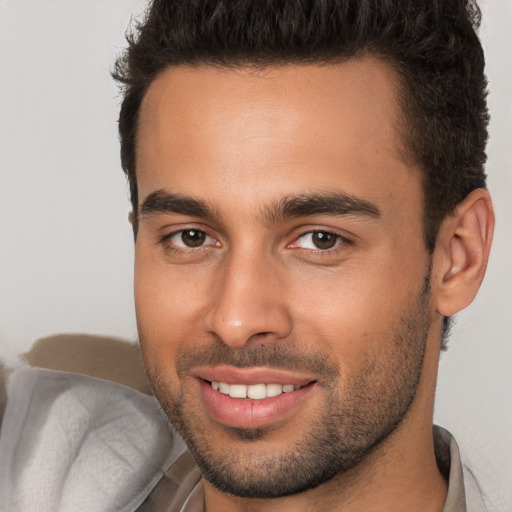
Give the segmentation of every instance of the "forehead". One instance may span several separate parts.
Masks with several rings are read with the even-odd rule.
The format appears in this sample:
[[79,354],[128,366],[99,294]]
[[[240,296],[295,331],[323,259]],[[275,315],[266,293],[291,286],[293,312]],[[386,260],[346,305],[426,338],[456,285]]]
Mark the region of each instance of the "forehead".
[[263,68],[218,68],[204,65],[172,67],[161,73],[150,86],[142,104],[138,129],[136,166],[140,200],[156,190],[170,187],[181,192],[201,191],[208,195],[234,192],[240,196],[240,184],[252,192],[247,201],[260,201],[269,195],[267,178],[276,184],[276,190],[285,182],[289,193],[305,193],[308,188],[329,189],[336,184],[346,192],[361,196],[361,186],[369,197],[379,192],[390,179],[411,180],[411,170],[402,157],[403,152],[398,134],[400,115],[397,98],[397,80],[391,68],[379,59],[366,57],[328,65],[286,65]]

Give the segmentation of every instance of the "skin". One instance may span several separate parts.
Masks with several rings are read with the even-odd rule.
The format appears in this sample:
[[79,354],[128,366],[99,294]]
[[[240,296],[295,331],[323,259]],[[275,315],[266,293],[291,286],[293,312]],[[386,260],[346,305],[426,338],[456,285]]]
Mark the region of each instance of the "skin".
[[[442,316],[452,314],[471,302],[483,277],[492,235],[492,210],[487,191],[474,191],[442,226],[435,254],[428,254],[423,242],[421,173],[406,159],[399,139],[400,111],[395,97],[396,83],[392,71],[381,61],[368,57],[330,66],[285,66],[256,71],[249,69],[218,69],[206,66],[170,68],[157,77],[151,85],[141,108],[136,163],[140,202],[136,248],[135,283],[137,319],[143,357],[155,394],[182,432],[187,427],[210,456],[222,458],[235,468],[233,474],[253,478],[275,458],[292,452],[335,409],[386,415],[390,398],[403,395],[404,403],[390,413],[398,421],[377,445],[363,454],[353,466],[314,488],[288,496],[264,499],[237,497],[221,491],[204,478],[207,511],[256,510],[441,511],[447,488],[435,465],[432,436],[432,418]],[[254,355],[258,346],[265,354],[275,350],[305,360],[325,359],[333,373],[319,371],[318,367],[281,368],[282,374],[314,382],[308,392],[284,414],[256,429],[228,428],[205,404],[197,375],[216,364],[214,354],[225,354],[230,367]],[[375,208],[376,214],[303,213],[293,216],[279,215],[275,207],[288,197],[314,193],[347,195]],[[194,210],[178,213],[148,200],[157,193],[191,197],[209,208],[209,215]],[[334,247],[318,249],[310,232],[333,233]],[[206,234],[199,247],[186,246],[181,235],[185,229]],[[193,363],[196,354],[209,353],[199,370]],[[264,355],[263,370],[280,365]],[[346,440],[349,431],[340,426],[339,435]],[[357,382],[366,392],[357,392]]]

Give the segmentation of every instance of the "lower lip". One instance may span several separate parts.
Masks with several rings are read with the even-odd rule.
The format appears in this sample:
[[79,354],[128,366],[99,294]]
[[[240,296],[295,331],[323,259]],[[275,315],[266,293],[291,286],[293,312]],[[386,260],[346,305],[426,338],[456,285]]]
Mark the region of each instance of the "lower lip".
[[314,382],[299,389],[273,397],[257,400],[236,398],[232,398],[213,389],[209,382],[197,378],[204,403],[211,417],[216,421],[230,427],[245,428],[249,429],[263,427],[284,419],[291,415],[304,399],[313,390]]

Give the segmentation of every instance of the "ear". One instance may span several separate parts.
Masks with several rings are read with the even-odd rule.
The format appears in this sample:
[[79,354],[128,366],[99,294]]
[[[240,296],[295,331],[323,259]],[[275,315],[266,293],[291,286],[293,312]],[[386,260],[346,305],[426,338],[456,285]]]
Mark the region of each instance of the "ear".
[[494,228],[494,214],[491,200],[488,191],[484,189],[476,189],[467,196],[457,207],[454,213],[446,218],[441,225],[436,244],[435,254],[437,282],[436,307],[439,314],[448,317],[468,306],[474,299],[482,282],[487,266]]
[[131,211],[130,211],[128,215],[128,219],[132,227],[132,229],[134,237],[134,241],[136,241],[137,235],[138,225],[137,218],[133,210]]

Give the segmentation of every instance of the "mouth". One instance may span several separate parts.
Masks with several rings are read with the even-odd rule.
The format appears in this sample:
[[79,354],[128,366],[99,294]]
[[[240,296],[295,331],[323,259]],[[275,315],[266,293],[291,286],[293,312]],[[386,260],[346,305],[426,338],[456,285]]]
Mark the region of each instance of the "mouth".
[[262,383],[248,385],[242,384],[231,384],[223,382],[212,381],[210,384],[213,389],[232,398],[237,398],[257,400],[262,400],[266,398],[270,398],[281,395],[283,393],[288,393],[300,389],[302,386],[291,384],[284,384],[284,385],[273,383],[268,384]]
[[198,385],[201,398],[208,414],[213,420],[226,426],[230,427],[251,429],[264,427],[290,418],[301,409],[306,398],[316,386],[317,381],[307,376],[300,376],[261,368],[243,369],[228,367],[218,367],[195,371],[194,379]]

